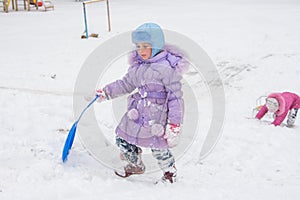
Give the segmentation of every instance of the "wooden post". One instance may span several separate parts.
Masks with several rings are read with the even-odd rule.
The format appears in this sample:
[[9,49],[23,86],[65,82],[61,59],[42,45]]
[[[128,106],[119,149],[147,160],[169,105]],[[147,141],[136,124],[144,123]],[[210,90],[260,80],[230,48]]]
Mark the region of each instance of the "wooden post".
[[86,11],[85,2],[83,2],[83,5],[84,17],[85,29],[86,39],[88,39],[88,29],[87,22]]
[[15,0],[12,0],[12,9],[15,10],[15,6],[14,8],[15,4]]
[[3,4],[4,12],[8,13],[8,0],[3,0]]
[[15,3],[16,11],[18,11],[18,1],[16,0]]
[[109,0],[106,0],[107,8],[108,22],[108,29],[109,33],[111,30],[110,19],[110,15],[109,4]]
[[109,33],[111,30],[110,15],[109,4],[109,0],[87,0],[89,1],[84,1],[83,4],[85,23],[86,34],[86,38],[88,38],[87,28],[86,17],[85,5],[88,4],[99,2],[104,1],[106,1],[107,16],[108,20],[108,29]]

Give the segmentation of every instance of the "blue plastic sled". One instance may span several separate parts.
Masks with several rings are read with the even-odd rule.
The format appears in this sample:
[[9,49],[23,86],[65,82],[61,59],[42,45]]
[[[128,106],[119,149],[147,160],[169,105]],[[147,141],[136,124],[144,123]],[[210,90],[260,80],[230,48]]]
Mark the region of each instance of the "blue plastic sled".
[[70,130],[65,143],[64,146],[62,153],[62,160],[64,163],[67,159],[69,152],[70,148],[71,149],[75,136],[78,123],[80,120],[85,111],[97,100],[99,96],[97,94],[96,96],[87,106],[82,112],[79,117],[77,121],[75,122]]

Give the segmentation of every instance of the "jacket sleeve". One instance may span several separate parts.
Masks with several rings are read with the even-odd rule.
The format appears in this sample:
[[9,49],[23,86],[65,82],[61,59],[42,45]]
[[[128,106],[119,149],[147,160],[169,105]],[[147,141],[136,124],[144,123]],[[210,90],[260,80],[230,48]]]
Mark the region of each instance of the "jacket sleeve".
[[268,111],[268,110],[265,104],[263,107],[262,105],[262,107],[256,115],[256,117],[254,118],[261,119]]
[[183,98],[182,85],[180,81],[182,78],[182,76],[174,70],[175,69],[170,68],[169,76],[168,77],[163,79],[163,81],[165,85],[166,91],[168,94],[168,100],[167,104],[168,108],[168,122],[171,123],[176,124],[180,124],[183,122],[184,108],[184,102]]
[[284,108],[284,112],[281,113],[283,114],[278,115],[272,123],[273,124],[276,126],[280,125],[284,120],[288,114],[288,113],[290,110],[291,109],[295,106],[297,100],[296,95],[290,95],[288,99],[286,96],[286,103]]
[[134,72],[133,73],[133,69],[129,69],[125,76],[121,79],[119,80],[117,80],[105,86],[103,89],[108,98],[111,99],[130,93],[136,88],[133,82],[133,78],[132,76]]
[[277,126],[281,124],[284,120],[288,113],[288,110],[286,110],[283,114],[276,117],[275,120],[271,123],[276,126]]

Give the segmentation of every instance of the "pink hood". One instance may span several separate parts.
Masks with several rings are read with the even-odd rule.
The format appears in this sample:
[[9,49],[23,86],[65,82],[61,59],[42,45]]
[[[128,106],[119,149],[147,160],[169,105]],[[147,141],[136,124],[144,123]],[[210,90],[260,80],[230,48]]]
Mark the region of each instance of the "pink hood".
[[[189,64],[188,60],[187,59],[187,54],[181,49],[173,45],[166,44],[163,49],[163,50],[167,55],[167,59],[171,67],[173,67],[179,74],[183,74],[188,70]],[[132,66],[139,63],[143,62],[148,63],[156,62],[157,58],[155,57],[144,61],[137,53],[137,51],[133,50],[129,56],[129,64]]]
[[282,95],[280,94],[282,93],[270,93],[272,94],[268,95],[268,98],[274,98],[278,101],[279,105],[279,109],[276,113],[277,115],[281,115],[285,112],[286,108],[285,110],[286,106],[286,102]]

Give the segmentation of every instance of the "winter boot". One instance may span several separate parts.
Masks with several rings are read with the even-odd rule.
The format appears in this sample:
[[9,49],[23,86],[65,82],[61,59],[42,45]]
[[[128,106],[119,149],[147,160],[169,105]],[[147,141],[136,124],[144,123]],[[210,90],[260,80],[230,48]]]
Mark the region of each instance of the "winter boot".
[[145,171],[145,166],[142,161],[140,164],[136,165],[128,164],[124,167],[125,173],[132,175],[133,174],[143,174]]
[[290,110],[287,121],[287,126],[290,127],[294,125],[298,110],[299,109],[294,109]]
[[115,172],[116,175],[123,178],[126,178],[132,175],[134,175],[143,174],[145,171],[145,166],[142,161],[141,163],[137,165],[131,164],[127,164],[124,168],[124,172],[122,173],[120,173],[116,171]]
[[[139,147],[138,150],[138,154],[134,154],[130,156],[129,156],[128,152],[127,155],[123,153],[120,153],[120,156],[121,160],[126,161],[129,163],[124,167],[124,171],[123,174],[119,173],[120,172],[115,171],[115,174],[121,177],[125,178],[135,174],[143,174],[145,171],[145,166],[142,161],[141,157],[142,151]],[[134,161],[136,162],[131,162]],[[132,159],[133,158],[135,159]]]
[[176,182],[177,171],[175,166],[172,166],[174,167],[171,167],[167,170],[164,172],[163,178],[162,176],[162,181],[168,183],[172,183]]

